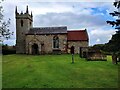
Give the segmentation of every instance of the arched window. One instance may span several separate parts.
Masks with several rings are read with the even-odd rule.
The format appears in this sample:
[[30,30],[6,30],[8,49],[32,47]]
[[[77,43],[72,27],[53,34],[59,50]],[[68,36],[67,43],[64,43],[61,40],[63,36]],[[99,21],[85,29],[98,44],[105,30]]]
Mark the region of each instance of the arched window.
[[21,27],[23,27],[23,20],[21,20]]
[[59,48],[59,38],[56,36],[54,36],[53,39],[53,48]]

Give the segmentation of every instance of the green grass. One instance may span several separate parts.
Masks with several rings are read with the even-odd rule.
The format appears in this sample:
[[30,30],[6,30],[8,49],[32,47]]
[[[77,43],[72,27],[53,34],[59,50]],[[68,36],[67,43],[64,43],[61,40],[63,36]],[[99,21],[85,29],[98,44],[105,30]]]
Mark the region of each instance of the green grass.
[[107,57],[108,59],[108,61],[87,61],[84,59],[79,58],[78,54],[74,56],[75,62],[73,65],[71,62],[71,55],[41,55],[37,56],[27,55],[5,55],[7,56],[3,56],[2,69],[3,70],[2,77],[2,84],[3,88],[117,88],[118,86],[118,65],[113,65],[111,61],[111,56]]

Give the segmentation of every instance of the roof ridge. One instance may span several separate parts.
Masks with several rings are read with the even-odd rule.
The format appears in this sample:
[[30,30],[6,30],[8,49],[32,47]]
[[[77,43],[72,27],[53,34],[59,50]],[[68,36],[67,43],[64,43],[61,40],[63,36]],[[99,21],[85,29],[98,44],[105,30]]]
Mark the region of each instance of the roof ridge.
[[58,29],[63,30],[63,29],[67,30],[67,27],[63,26],[65,27],[34,27],[29,29],[32,30],[36,30],[34,29],[39,30],[44,30],[46,29],[49,30],[47,29],[52,30]]
[[87,31],[85,30],[71,30],[69,31],[68,29],[68,32],[72,32],[81,31]]
[[56,34],[60,33],[58,34],[63,33],[67,33],[67,27],[33,27],[35,28],[30,28],[29,32],[26,34],[36,34],[34,33],[39,34]]
[[52,27],[31,27],[34,28],[62,28],[66,27],[67,29],[67,26],[58,26],[54,27],[50,26]]

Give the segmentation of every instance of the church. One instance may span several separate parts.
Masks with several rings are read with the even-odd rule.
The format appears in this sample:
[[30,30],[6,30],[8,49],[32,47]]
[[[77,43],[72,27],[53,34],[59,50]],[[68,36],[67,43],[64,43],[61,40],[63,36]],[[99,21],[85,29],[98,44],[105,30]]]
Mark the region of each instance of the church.
[[17,8],[17,6],[15,11],[16,23],[16,53],[23,54],[57,54],[66,53],[70,53],[70,50],[71,46],[74,46],[75,53],[79,53],[80,46],[81,47],[88,47],[89,43],[89,37],[86,29],[84,30],[69,30],[68,31],[67,26],[51,27],[33,27],[33,18],[32,11],[30,15],[29,13],[28,6],[26,7],[26,11],[27,12],[23,13],[24,12],[18,13]]

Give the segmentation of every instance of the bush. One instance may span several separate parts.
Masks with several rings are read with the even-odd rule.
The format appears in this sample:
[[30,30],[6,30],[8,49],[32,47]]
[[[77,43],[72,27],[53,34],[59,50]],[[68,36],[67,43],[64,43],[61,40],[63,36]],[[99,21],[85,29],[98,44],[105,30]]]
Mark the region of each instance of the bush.
[[3,55],[14,54],[16,53],[16,47],[14,46],[9,46],[6,44],[7,45],[2,45],[2,53]]
[[2,53],[3,55],[14,54],[16,53],[16,50],[14,49],[2,49]]

